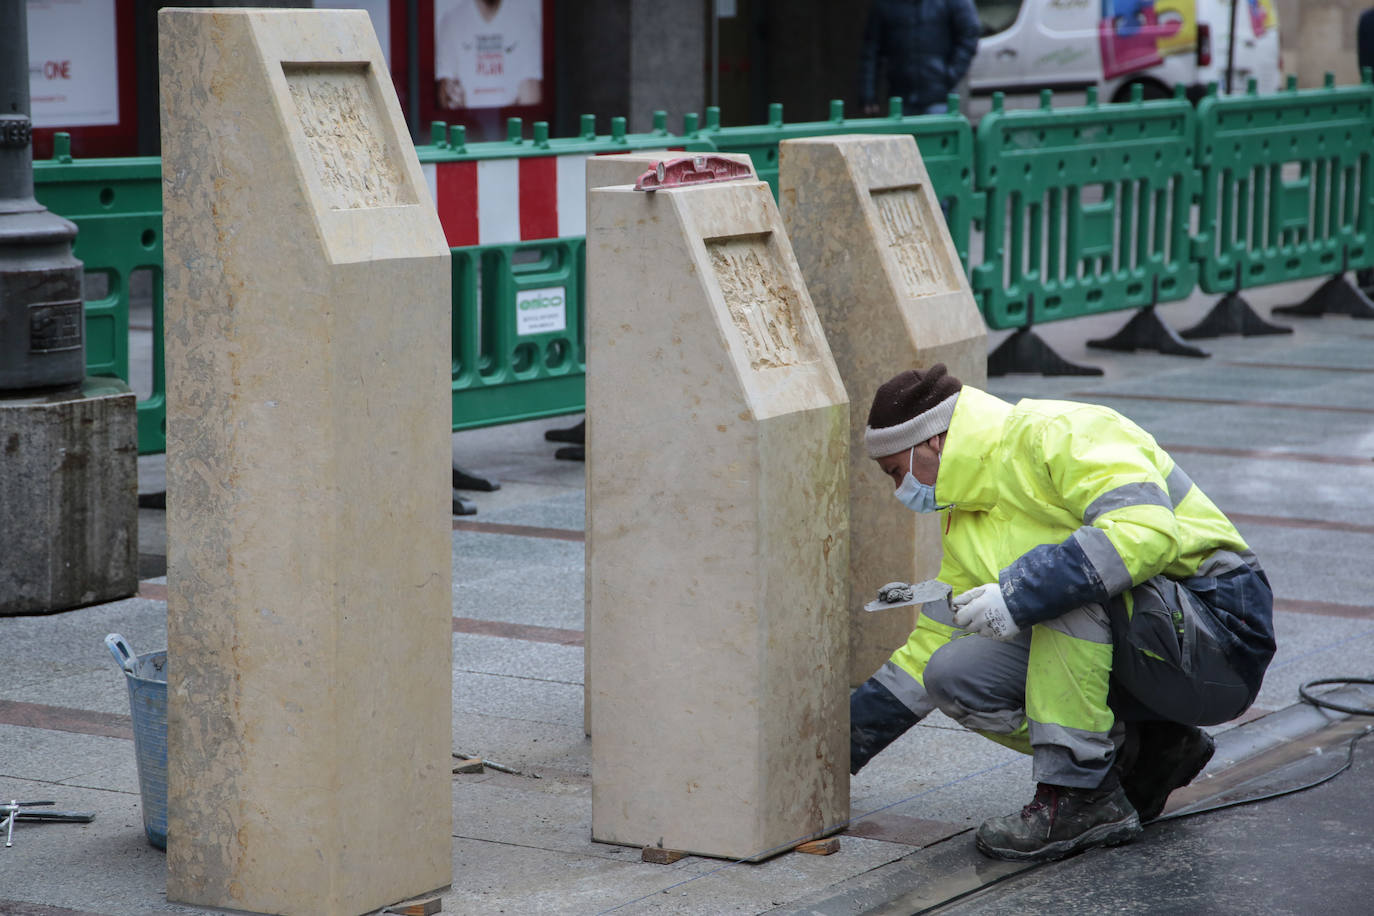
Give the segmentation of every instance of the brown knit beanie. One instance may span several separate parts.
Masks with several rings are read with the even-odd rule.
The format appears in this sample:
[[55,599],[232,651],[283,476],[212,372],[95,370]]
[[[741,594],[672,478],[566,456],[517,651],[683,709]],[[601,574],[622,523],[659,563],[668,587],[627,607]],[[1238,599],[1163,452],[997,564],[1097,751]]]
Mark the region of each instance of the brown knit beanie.
[[871,408],[865,433],[866,453],[873,458],[880,458],[906,450],[948,429],[962,383],[949,374],[944,363],[938,363],[926,370],[909,370],[896,375],[878,389]]

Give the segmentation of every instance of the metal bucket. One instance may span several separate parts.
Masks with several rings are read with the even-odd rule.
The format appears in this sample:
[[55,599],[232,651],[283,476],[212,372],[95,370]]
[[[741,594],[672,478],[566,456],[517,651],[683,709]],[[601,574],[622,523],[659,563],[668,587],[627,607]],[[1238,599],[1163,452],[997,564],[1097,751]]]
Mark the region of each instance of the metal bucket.
[[145,833],[150,843],[160,849],[166,849],[167,831],[167,709],[166,651],[160,651],[136,657],[132,648],[122,635],[115,633],[105,637],[105,643],[126,675],[130,704]]

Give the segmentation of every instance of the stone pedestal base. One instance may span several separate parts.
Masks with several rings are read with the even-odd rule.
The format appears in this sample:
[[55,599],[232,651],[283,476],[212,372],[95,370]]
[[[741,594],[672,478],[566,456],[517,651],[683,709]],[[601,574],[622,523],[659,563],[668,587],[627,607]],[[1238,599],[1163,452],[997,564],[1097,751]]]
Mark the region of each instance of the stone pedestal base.
[[450,253],[365,11],[165,9],[159,12],[168,438],[168,809],[167,898],[178,903],[261,913],[353,916],[452,883],[452,618]]
[[870,613],[861,609],[884,583],[896,580],[915,582],[935,577],[941,568],[941,517],[914,514],[892,498],[892,485],[862,447],[867,418],[877,387],[901,370],[942,362],[964,383],[982,387],[986,377],[986,328],[965,277],[916,143],[910,136],[853,136],[800,138],[780,144],[779,169],[780,208],[793,248],[851,402],[849,440],[852,444],[849,469],[851,540],[848,605],[850,617],[849,684],[855,687],[873,674],[908,637],[919,615],[915,606]]
[[848,552],[848,408],[844,391],[767,185],[757,180],[733,180],[645,192],[622,186],[592,189],[588,216],[587,537],[586,545],[592,686],[592,839],[734,859],[760,859],[836,829],[848,816],[847,588]]
[[48,613],[129,596],[137,591],[137,459],[135,396],[120,379],[86,378],[80,389],[39,396],[0,397],[0,449],[4,470],[0,477],[0,531],[6,532],[0,552],[0,615]]

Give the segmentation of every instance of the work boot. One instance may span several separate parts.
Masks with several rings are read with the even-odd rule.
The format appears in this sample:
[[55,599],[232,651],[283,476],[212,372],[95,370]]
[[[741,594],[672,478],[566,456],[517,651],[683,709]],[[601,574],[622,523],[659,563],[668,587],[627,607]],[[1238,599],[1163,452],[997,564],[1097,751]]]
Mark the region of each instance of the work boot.
[[1019,813],[985,821],[976,832],[976,845],[979,851],[992,858],[1016,861],[1048,861],[1058,859],[1075,852],[1102,845],[1116,845],[1132,841],[1141,831],[1140,821],[1119,783],[1109,776],[1110,788],[1084,789],[1040,783],[1033,801]]
[[1198,727],[1163,721],[1137,723],[1138,751],[1133,764],[1122,772],[1121,783],[1127,797],[1138,813],[1142,824],[1160,816],[1171,792],[1188,784],[1200,773],[1214,753],[1214,740]]

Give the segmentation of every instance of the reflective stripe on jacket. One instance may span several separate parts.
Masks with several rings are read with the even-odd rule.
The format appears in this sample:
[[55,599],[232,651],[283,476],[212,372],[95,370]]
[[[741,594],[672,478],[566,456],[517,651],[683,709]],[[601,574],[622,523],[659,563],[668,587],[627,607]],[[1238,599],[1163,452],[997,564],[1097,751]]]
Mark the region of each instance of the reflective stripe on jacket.
[[935,491],[938,503],[953,504],[943,540],[944,555],[940,576],[956,593],[987,582],[1000,582],[1011,615],[1023,629],[1090,602],[1101,603],[1159,574],[1177,580],[1191,578],[1216,551],[1232,551],[1258,567],[1247,545],[1231,523],[1143,429],[1109,408],[1083,403],[1027,399],[1013,405],[966,385],[959,396],[941,459]]
[[[935,484],[937,503],[954,505],[946,522],[940,577],[958,593],[984,583],[999,582],[1016,623],[1024,629],[1090,603],[1102,604],[1157,575],[1197,585],[1213,582],[1207,597],[1226,633],[1217,635],[1229,658],[1256,691],[1275,648],[1270,604],[1232,600],[1209,578],[1225,574],[1219,561],[1244,562],[1263,577],[1256,559],[1231,523],[1144,430],[1108,408],[1071,402],[1024,400],[1014,405],[964,385],[955,408]],[[889,669],[890,690],[915,712],[925,703],[924,668],[933,652],[962,633],[948,616],[922,613],[906,644],[894,651]],[[1104,717],[1103,698],[1085,698],[1071,714],[1049,716],[1079,728]],[[1110,670],[1110,654],[1086,645],[1077,648],[1094,658],[1061,657],[1061,663],[1102,669],[1078,674],[1098,678]]]

